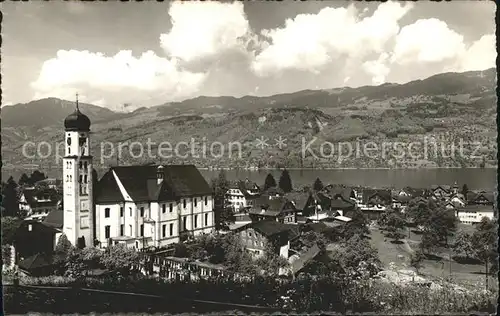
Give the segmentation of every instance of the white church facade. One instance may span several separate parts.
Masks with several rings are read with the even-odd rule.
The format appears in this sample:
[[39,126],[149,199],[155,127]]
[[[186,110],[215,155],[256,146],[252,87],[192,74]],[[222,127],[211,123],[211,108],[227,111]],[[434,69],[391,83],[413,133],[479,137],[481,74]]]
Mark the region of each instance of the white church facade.
[[79,111],[77,100],[77,110],[65,119],[65,155],[63,161],[63,202],[62,231],[74,246],[83,247],[93,246],[104,247],[116,244],[124,244],[137,249],[149,247],[160,247],[179,242],[194,236],[213,232],[215,227],[212,192],[207,182],[194,165],[170,165],[160,166],[148,165],[111,167],[94,186],[92,156],[90,150],[90,119]]

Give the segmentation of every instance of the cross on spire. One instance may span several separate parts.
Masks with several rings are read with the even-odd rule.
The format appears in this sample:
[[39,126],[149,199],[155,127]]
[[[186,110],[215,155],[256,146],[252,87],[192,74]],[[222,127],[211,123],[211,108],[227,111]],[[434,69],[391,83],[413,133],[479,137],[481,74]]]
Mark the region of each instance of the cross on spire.
[[79,111],[78,95],[78,91],[76,94],[76,110]]

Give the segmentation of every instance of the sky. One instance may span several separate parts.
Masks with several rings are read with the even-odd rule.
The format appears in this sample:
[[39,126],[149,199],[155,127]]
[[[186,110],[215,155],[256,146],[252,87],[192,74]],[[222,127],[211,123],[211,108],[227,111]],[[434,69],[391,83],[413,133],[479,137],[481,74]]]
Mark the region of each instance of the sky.
[[292,92],[307,89],[327,89],[346,86],[378,85],[386,82],[401,83],[425,78],[438,73],[454,71],[484,70],[495,66],[495,3],[491,1],[417,2],[347,2],[343,1],[235,2],[228,1],[138,2],[4,2],[0,4],[3,15],[2,36],[2,106],[49,97],[74,100],[77,91],[80,101],[119,110],[127,103],[132,108],[157,105],[204,95],[259,96]]

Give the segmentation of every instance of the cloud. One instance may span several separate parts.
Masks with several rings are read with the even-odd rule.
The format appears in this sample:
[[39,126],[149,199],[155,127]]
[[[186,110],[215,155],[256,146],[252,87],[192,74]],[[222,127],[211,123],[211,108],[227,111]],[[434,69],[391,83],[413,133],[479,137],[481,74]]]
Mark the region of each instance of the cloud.
[[360,14],[352,4],[346,8],[324,8],[317,14],[301,14],[292,19],[288,19],[283,27],[262,31],[261,35],[266,38],[266,46],[256,57],[252,65],[256,74],[263,76],[290,69],[318,72],[331,63],[341,58],[347,58],[353,60],[358,60],[370,54],[384,51],[388,43],[399,31],[398,21],[412,8],[411,4],[404,5],[394,2],[381,3],[371,16],[359,19]]
[[227,3],[222,3],[213,1],[200,3],[194,2],[182,2],[173,2],[170,8],[169,13],[171,17],[172,26],[171,30],[167,33],[160,35],[160,40],[161,46],[169,56],[174,57],[186,62],[191,62],[210,57],[233,50],[244,52],[246,50],[247,42],[251,34],[250,26],[243,9],[243,4],[239,2]]
[[478,40],[474,42],[470,46],[466,51],[461,54],[460,59],[460,65],[458,68],[459,71],[463,71],[484,70],[490,68],[495,67],[496,63],[497,54],[496,49],[496,39],[494,34],[489,34],[483,36]]
[[[105,56],[104,54],[85,51],[69,50],[71,51],[59,50],[55,58],[45,61],[42,66],[38,79],[31,84],[36,92],[35,98],[50,97],[66,98],[79,88],[99,91],[117,102],[126,102],[130,99],[137,99],[137,94],[141,92],[148,93],[162,91],[174,99],[190,95],[198,90],[205,77],[204,73],[191,73],[178,68],[175,61],[160,57],[150,50],[135,58],[130,51],[121,51],[113,56]],[[115,96],[121,94],[121,99]],[[81,95],[87,95],[83,91]]]
[[443,21],[434,18],[418,20],[405,26],[401,21],[413,7],[412,3],[388,2],[379,4],[375,11],[359,10],[353,5],[343,8],[324,8],[316,14],[300,14],[284,21],[278,27],[254,32],[240,2],[211,2],[172,2],[169,11],[172,27],[159,36],[159,54],[149,50],[134,56],[131,51],[123,50],[110,55],[92,51],[62,50],[42,64],[38,78],[31,84],[35,98],[54,97],[73,100],[76,92],[80,93],[82,101],[121,110],[123,103],[130,103],[132,107],[147,106],[203,95],[228,95],[241,96],[246,94],[265,95],[317,88],[326,89],[347,85],[354,87],[369,84],[381,84],[388,81],[400,83],[423,78],[445,71],[481,70],[495,66],[496,53],[494,34],[486,35],[471,43],[466,43],[463,36]]
[[404,26],[396,37],[396,42],[391,60],[391,62],[403,65],[405,64],[419,62],[439,62],[457,57],[465,48],[463,36],[448,28],[448,24],[433,17],[432,19],[421,19],[410,25]]

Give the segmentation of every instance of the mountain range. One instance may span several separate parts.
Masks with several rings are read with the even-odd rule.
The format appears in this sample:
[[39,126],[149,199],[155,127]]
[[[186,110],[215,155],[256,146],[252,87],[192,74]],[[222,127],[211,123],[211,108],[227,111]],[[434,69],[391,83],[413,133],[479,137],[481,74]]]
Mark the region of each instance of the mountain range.
[[[249,167],[370,167],[466,167],[495,164],[496,156],[496,68],[483,71],[439,74],[431,77],[402,84],[385,84],[378,86],[348,87],[323,90],[308,90],[262,97],[246,96],[239,98],[228,96],[209,97],[202,96],[180,102],[171,102],[147,108],[138,108],[129,113],[117,112],[91,104],[80,104],[80,108],[92,121],[92,144],[98,168],[103,168],[116,163],[116,157],[101,161],[100,145],[104,140],[115,144],[134,141],[146,144],[147,139],[157,143],[167,141],[171,144],[191,139],[200,140],[205,139],[208,145],[216,141],[225,144],[238,141],[241,145],[241,158],[232,156],[196,158],[192,153],[186,158],[167,158],[149,157],[133,158],[134,152],[124,152],[119,163],[145,163],[150,162],[195,163],[200,166]],[[2,133],[2,151],[3,169],[11,170],[24,169],[26,164],[34,164],[41,168],[56,168],[54,158],[27,158],[21,153],[25,141],[57,143],[63,140],[63,119],[75,109],[75,102],[52,98],[48,98],[1,108]],[[343,161],[326,157],[301,157],[301,139],[317,139],[316,145],[327,142],[337,145],[339,141],[354,143],[390,141],[414,141],[427,137],[437,137],[453,143],[459,138],[480,141],[480,149],[483,159],[447,158],[442,155],[422,159],[348,158]],[[288,142],[282,149],[272,145],[261,149],[256,147],[256,138],[262,137],[274,141],[279,135]]]

